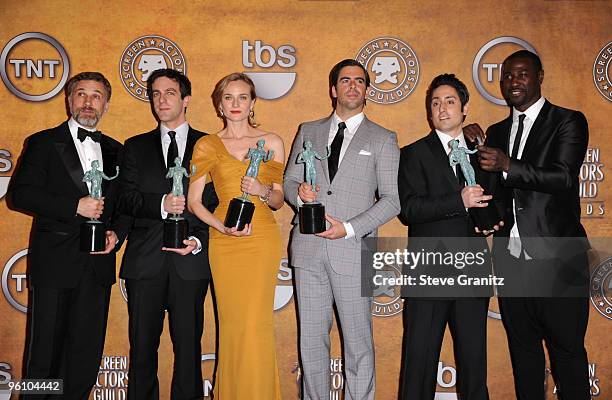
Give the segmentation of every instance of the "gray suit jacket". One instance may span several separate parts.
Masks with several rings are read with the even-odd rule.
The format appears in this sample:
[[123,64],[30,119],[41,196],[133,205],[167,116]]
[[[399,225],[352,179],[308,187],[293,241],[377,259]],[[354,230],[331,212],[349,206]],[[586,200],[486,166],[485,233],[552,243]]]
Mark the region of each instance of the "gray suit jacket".
[[[400,210],[397,180],[399,161],[399,149],[396,134],[365,118],[353,138],[339,166],[334,181],[330,185],[327,160],[316,160],[317,183],[320,187],[317,200],[325,206],[326,213],[335,218],[351,224],[355,232],[355,238],[330,240],[313,235],[302,235],[299,230],[297,214],[293,221],[293,228],[290,252],[292,265],[307,269],[312,265],[313,254],[323,252],[335,272],[342,275],[356,275],[360,273],[361,237],[376,236],[378,227],[396,216]],[[303,149],[303,143],[306,139],[311,141],[315,150],[322,155],[326,154],[331,116],[317,121],[304,123],[300,127],[287,163],[284,179],[285,199],[297,209],[297,195],[299,186],[304,180],[304,165],[295,163],[298,155]]]

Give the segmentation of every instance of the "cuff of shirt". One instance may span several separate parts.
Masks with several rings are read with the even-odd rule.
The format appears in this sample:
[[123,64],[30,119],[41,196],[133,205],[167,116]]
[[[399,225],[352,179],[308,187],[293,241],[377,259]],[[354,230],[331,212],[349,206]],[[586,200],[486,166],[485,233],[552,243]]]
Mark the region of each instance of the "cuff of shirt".
[[298,207],[302,207],[304,203],[300,197],[299,196],[298,194],[297,199],[297,203]]
[[190,236],[189,239],[189,240],[193,240],[197,243],[196,247],[192,252],[193,255],[195,255],[202,251],[202,246],[201,242],[198,238],[194,236]]
[[346,239],[350,239],[354,237],[355,237],[355,232],[352,226],[349,222],[343,222],[344,227],[346,231],[346,235],[344,238]]
[[165,193],[162,197],[160,206],[161,218],[163,219],[167,219],[168,215],[168,214],[164,209],[164,202],[167,195]]

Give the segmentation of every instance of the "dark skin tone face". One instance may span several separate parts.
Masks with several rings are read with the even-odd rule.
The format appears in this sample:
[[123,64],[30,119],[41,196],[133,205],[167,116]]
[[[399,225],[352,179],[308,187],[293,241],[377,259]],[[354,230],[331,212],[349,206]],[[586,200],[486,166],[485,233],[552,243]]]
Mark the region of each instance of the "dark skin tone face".
[[505,61],[502,68],[502,79],[500,83],[501,92],[509,105],[522,112],[526,110],[538,100],[541,96],[541,86],[544,76],[544,72],[538,69],[531,59],[523,57],[515,57]]

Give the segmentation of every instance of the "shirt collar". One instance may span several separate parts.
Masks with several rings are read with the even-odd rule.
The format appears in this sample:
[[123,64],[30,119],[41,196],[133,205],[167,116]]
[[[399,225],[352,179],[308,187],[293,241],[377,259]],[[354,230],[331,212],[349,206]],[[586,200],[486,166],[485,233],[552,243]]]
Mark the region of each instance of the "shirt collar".
[[435,131],[447,154],[450,152],[450,148],[448,144],[451,140],[455,139],[459,140],[459,147],[463,147],[468,148],[463,132],[461,131],[460,135],[455,138],[447,134],[436,129],[435,130]]
[[[365,113],[361,112],[353,116],[344,121],[347,127],[347,129],[350,133],[354,133],[365,118]],[[334,111],[332,118],[332,123],[336,128],[340,122],[343,122],[338,115]]]
[[[175,129],[171,129],[176,133],[176,139],[179,140],[186,140],[188,133],[189,129],[189,125],[187,121],[186,121]],[[161,135],[163,140],[165,140],[165,138],[168,138],[167,133],[172,130],[168,128],[162,123],[159,124]]]
[[527,109],[523,112],[519,111],[513,107],[513,121],[517,121],[520,114],[525,114],[528,119],[533,122],[537,117],[545,103],[545,99],[542,95],[542,97]]
[[73,138],[77,138],[78,129],[81,128],[88,131],[95,132],[97,128],[86,127],[80,124],[72,117],[68,120],[68,125],[70,132],[73,137]]

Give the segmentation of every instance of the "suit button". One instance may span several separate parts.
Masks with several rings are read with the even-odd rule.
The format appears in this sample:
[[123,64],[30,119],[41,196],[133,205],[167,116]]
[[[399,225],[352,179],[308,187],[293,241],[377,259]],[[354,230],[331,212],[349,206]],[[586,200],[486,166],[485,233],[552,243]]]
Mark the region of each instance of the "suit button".
[[517,211],[522,211],[525,209],[523,207],[519,207],[518,206]]
[[332,191],[330,190],[328,190],[327,193],[327,195],[332,195]]

